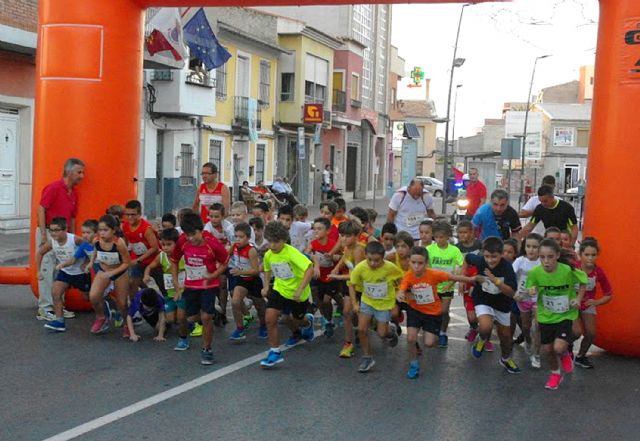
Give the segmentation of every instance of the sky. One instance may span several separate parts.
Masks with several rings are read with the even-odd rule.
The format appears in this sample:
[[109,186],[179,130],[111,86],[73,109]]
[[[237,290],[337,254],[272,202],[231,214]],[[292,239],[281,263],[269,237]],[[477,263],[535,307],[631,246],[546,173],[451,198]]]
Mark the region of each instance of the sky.
[[[504,102],[526,102],[535,58],[546,54],[553,56],[538,61],[533,88],[533,94],[545,87],[579,79],[579,66],[594,64],[596,47],[598,8],[598,0],[515,0],[509,3],[474,4],[465,8],[457,56],[466,59],[465,64],[455,70],[451,110],[452,118],[456,87],[459,83],[455,129],[455,136],[471,136],[477,133],[485,118],[500,118]],[[408,88],[408,74],[414,66],[419,66],[431,80],[430,97],[434,100],[438,116],[446,116],[450,69],[460,12],[462,4],[431,5],[402,4],[393,6],[392,42],[405,62],[407,77],[398,88],[398,99],[423,99],[425,94],[425,88]],[[438,126],[438,136],[444,136],[444,123]]]

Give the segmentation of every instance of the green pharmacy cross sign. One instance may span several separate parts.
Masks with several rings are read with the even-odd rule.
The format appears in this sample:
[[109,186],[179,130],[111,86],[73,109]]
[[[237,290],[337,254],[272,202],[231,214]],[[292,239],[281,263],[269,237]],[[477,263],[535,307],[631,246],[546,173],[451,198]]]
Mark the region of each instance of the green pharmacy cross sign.
[[410,76],[413,82],[413,83],[407,86],[411,88],[416,87],[421,87],[421,84],[425,77],[425,74],[421,67],[416,66],[410,73]]

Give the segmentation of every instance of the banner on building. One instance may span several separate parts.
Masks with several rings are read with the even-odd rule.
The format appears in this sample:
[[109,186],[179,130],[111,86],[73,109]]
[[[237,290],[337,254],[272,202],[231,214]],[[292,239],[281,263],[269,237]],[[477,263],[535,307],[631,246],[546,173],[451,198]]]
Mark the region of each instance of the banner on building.
[[258,141],[257,120],[257,114],[258,104],[257,99],[253,98],[248,98],[247,111],[248,109],[248,121],[249,137],[250,141],[254,143]]
[[319,123],[323,122],[323,104],[305,104],[304,107],[303,122],[311,124]]

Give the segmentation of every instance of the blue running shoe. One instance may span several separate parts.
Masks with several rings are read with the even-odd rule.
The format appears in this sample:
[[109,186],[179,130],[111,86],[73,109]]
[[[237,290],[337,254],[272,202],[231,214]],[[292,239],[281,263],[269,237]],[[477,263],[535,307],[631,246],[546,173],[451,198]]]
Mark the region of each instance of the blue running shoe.
[[439,347],[442,348],[446,348],[448,345],[448,337],[446,334],[443,334],[439,335]]
[[114,326],[117,328],[119,328],[123,326],[123,318],[119,311],[116,311],[113,315],[114,322]]
[[244,329],[240,329],[236,328],[232,333],[229,338],[230,340],[238,342],[247,340],[246,339],[246,333]]
[[106,299],[104,302],[104,311],[105,317],[107,321],[110,321],[112,317],[112,312],[108,301]]
[[189,349],[189,342],[187,338],[179,338],[175,347],[174,348],[175,351],[184,351],[188,349]]
[[324,336],[328,338],[330,338],[334,335],[335,331],[335,325],[331,322],[326,322],[325,326],[324,327]]
[[297,333],[292,334],[290,338],[285,342],[285,346],[287,347],[291,347],[296,345],[300,342],[301,338],[302,338],[300,334],[296,332]]
[[263,368],[270,368],[284,361],[283,357],[279,351],[277,352],[273,350],[270,350],[266,358],[261,361],[260,364]]
[[301,333],[302,334],[302,338],[309,342],[313,341],[315,337],[314,328],[313,323],[314,325],[314,317],[312,314],[308,313],[305,316],[309,322],[311,324],[305,328],[302,328]]
[[472,355],[476,358],[480,358],[485,348],[485,344],[486,344],[485,340],[479,338],[473,346],[472,344]]
[[259,339],[267,339],[268,337],[268,332],[266,326],[260,326],[258,336]]
[[417,360],[415,360],[410,363],[409,369],[407,373],[407,378],[410,379],[415,379],[419,376],[420,370],[419,364]]
[[213,354],[211,349],[202,349],[201,354],[201,364],[204,365],[211,365],[214,363],[214,359]]
[[56,319],[45,324],[44,327],[50,330],[58,332],[62,332],[66,331],[65,323],[64,320]]

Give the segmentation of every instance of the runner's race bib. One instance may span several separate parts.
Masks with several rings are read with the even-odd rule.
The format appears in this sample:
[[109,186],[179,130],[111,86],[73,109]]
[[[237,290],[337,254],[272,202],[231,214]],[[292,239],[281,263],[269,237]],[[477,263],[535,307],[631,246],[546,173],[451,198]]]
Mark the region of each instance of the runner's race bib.
[[[501,294],[501,289],[487,278],[482,284],[482,289],[483,291],[493,295]],[[505,278],[497,278],[503,283],[504,279]]]
[[222,203],[222,195],[202,194],[202,192],[199,196],[199,200],[201,204],[201,205],[209,207],[210,206],[215,203]]
[[132,243],[130,244],[131,248],[135,255],[140,256],[144,254],[148,251],[148,249],[144,243],[140,242],[135,242],[137,243]]
[[588,277],[588,283],[587,281],[586,291],[593,291],[596,287],[596,277]]
[[67,249],[55,249],[54,252],[55,252],[55,256],[59,263],[63,263],[69,260],[73,257],[73,253]]
[[294,274],[289,264],[285,262],[281,263],[276,263],[272,264],[271,268],[273,273],[275,277],[284,280],[294,278]]
[[208,269],[204,266],[199,266],[197,267],[185,265],[186,275],[186,280],[191,281],[197,281],[204,280]]
[[415,301],[418,305],[422,305],[434,303],[435,299],[432,287],[430,285],[418,288],[412,287],[411,291]]
[[116,265],[120,263],[120,256],[118,252],[113,252],[97,251],[97,259],[96,257],[97,262],[102,263],[106,265]]
[[[168,274],[164,273],[163,276],[164,282],[164,286],[166,290],[170,290],[175,289],[173,282],[172,274]],[[178,282],[180,286],[183,286],[184,284],[185,279],[186,275],[184,271],[180,271],[178,275]]]
[[364,294],[373,299],[384,299],[387,297],[388,289],[388,282],[372,283],[367,283],[366,281],[363,285],[364,289]]
[[564,313],[569,311],[569,298],[567,295],[559,296],[549,296],[545,295],[543,298],[543,304],[546,309],[554,313]]
[[319,259],[319,263],[320,267],[327,268],[333,267],[334,263],[331,257],[326,257],[329,256],[325,253],[320,252],[316,252],[316,255]]
[[406,218],[406,222],[405,222],[408,227],[410,227],[418,225],[425,219],[425,213],[424,213],[418,212],[420,213],[413,213],[407,216]]

